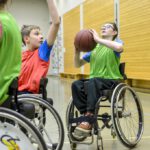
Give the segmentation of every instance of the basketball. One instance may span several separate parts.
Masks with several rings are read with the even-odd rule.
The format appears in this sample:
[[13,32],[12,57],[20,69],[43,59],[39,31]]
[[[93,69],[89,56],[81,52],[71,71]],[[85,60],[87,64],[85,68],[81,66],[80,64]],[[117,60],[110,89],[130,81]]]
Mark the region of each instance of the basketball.
[[88,52],[94,49],[96,45],[96,42],[95,42],[92,34],[89,30],[85,29],[84,29],[80,31],[76,34],[74,41],[74,44],[75,48],[79,51],[86,52]]

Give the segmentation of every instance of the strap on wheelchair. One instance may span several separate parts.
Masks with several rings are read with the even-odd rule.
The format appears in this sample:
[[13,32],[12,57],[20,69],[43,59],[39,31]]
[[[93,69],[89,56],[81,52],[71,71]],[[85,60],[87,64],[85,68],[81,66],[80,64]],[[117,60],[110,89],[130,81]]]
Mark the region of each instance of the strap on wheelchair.
[[48,78],[41,78],[40,83],[40,88],[39,92],[42,93],[42,98],[46,100],[47,98],[47,92],[46,87],[48,82]]
[[127,78],[126,74],[125,73],[125,62],[121,62],[123,63],[120,63],[119,68],[119,70],[121,74],[122,75],[124,80],[128,79]]
[[15,78],[12,82],[9,87],[9,92],[8,93],[9,95],[13,95],[13,96],[17,94],[18,84],[18,78]]
[[111,117],[108,113],[104,113],[103,115],[102,113],[102,119],[101,119],[104,124],[104,127],[105,125],[108,129],[111,128],[112,124],[110,126],[109,123],[111,121]]
[[12,101],[12,108],[19,110],[18,107],[17,95],[18,85],[18,78],[15,78],[12,82],[9,87],[8,96],[9,94],[12,98],[13,95],[15,102],[14,104]]
[[97,119],[96,118],[95,116],[79,116],[81,117],[73,118],[69,118],[69,123],[76,123],[85,122],[89,122],[91,124],[95,123]]

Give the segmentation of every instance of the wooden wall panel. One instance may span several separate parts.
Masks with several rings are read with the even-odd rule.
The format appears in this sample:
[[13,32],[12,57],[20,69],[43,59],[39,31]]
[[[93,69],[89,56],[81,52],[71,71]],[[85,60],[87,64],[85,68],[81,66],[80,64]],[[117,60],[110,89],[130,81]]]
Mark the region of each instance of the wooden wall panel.
[[144,89],[149,89],[150,91],[150,81],[144,80],[132,80],[132,86],[138,88],[143,88],[142,92],[143,91],[144,93]]
[[[105,23],[106,22],[113,22],[114,20],[114,0],[88,0],[84,2],[83,9],[83,15],[84,19],[83,20],[84,28],[91,28],[95,29],[99,34],[100,32],[101,25]],[[89,73],[90,68],[89,65],[85,65],[84,69],[84,73]]]
[[124,42],[125,43],[124,48],[124,52],[121,60],[126,62],[126,71],[128,78],[135,79],[150,80],[150,0],[133,0],[135,1],[127,0],[120,0],[120,35]]
[[80,73],[80,69],[76,69],[74,66],[73,60],[74,52],[74,39],[75,35],[80,29],[80,7],[77,7],[73,9],[65,14],[64,13],[63,20],[63,24],[64,46],[65,50],[64,57],[64,72],[75,73]]

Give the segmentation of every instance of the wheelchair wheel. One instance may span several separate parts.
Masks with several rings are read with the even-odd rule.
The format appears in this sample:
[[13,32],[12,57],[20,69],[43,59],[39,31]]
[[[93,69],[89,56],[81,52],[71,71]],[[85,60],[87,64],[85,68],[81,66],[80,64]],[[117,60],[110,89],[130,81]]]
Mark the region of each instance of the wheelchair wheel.
[[59,115],[55,109],[54,110],[53,106],[48,103],[44,100],[38,97],[30,95],[22,95],[18,96],[18,102],[29,103],[31,103],[35,105],[35,115],[34,119],[29,120],[35,125],[33,126],[37,127],[42,134],[45,141],[47,145],[48,149],[57,150],[58,150],[62,149],[64,140],[64,131],[63,124]]
[[40,133],[25,117],[16,112],[9,109],[4,108],[0,108],[0,146],[2,150],[6,149],[25,150],[29,149],[36,150],[47,150],[47,147]]
[[119,84],[115,89],[112,96],[111,102],[112,116],[112,120],[114,128],[118,138],[119,138],[123,145],[127,146],[127,147],[131,148],[135,147],[140,140],[142,136],[143,132],[144,121],[143,116],[143,112],[141,104],[139,98],[135,92],[132,88],[125,84]]
[[[77,110],[73,104],[73,101],[71,97],[70,100],[70,101],[67,107],[66,116],[66,123],[68,134],[69,139],[71,144],[73,143],[71,141],[73,140],[82,142],[80,141],[82,141],[86,139],[86,137],[84,136],[78,137],[74,136],[74,131],[75,127],[79,124],[75,123],[71,123],[70,121],[71,119],[79,117],[80,115],[79,111]],[[75,143],[72,144],[76,145]]]

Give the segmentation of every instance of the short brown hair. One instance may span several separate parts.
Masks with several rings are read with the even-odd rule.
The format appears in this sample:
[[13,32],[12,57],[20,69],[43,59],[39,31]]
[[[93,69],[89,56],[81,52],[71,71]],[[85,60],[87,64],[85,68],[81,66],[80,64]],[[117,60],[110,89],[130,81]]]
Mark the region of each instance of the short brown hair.
[[118,36],[118,28],[115,22],[110,22],[110,24],[112,24],[115,32],[116,30],[117,33],[113,38],[114,41],[117,37]]
[[34,29],[39,29],[40,31],[40,27],[35,25],[23,25],[21,29],[22,41],[25,45],[24,37],[27,36],[29,36],[31,31]]

